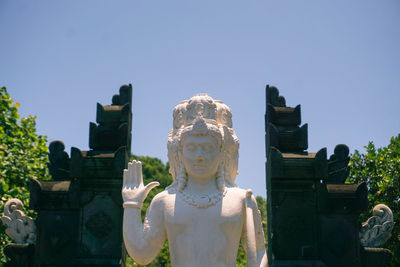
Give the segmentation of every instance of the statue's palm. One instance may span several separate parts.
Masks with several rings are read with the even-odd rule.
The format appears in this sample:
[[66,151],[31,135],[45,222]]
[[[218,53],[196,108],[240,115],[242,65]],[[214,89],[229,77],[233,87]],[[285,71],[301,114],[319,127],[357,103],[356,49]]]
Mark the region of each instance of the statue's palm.
[[135,203],[139,206],[141,206],[144,200],[148,194],[150,190],[159,185],[159,182],[152,182],[144,186],[143,184],[142,169],[142,165],[140,161],[133,160],[131,163],[128,163],[128,169],[125,169],[123,175],[123,181],[122,196],[124,203]]

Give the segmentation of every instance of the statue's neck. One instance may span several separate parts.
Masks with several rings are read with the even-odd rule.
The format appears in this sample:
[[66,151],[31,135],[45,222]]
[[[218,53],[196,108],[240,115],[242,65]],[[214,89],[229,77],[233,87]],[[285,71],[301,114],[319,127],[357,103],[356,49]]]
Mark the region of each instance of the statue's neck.
[[193,178],[189,176],[188,178],[186,187],[187,191],[195,193],[211,193],[216,191],[214,190],[217,190],[216,180],[215,176],[204,179]]

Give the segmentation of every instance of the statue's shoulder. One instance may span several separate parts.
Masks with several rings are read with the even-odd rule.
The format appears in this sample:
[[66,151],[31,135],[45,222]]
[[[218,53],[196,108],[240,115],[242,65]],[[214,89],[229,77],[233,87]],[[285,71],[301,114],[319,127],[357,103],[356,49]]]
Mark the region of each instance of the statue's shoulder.
[[243,202],[248,199],[251,199],[251,201],[254,205],[256,202],[256,201],[255,197],[250,189],[244,189],[237,187],[228,187],[227,190],[227,195],[230,199],[234,199],[239,200]]
[[244,200],[246,197],[246,192],[247,190],[237,187],[227,187],[227,195],[231,198],[239,199],[240,200]]
[[165,190],[159,193],[154,196],[152,202],[157,203],[159,202],[164,203],[165,201],[169,201],[176,193],[176,189],[173,187],[167,187]]

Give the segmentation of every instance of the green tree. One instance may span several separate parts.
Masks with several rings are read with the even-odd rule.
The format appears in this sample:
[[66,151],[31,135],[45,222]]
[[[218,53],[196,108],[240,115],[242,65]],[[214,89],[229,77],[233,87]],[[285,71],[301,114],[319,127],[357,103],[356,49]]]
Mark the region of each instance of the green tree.
[[400,266],[400,135],[391,138],[390,144],[386,147],[378,148],[371,142],[366,146],[366,153],[363,154],[356,150],[352,156],[350,163],[351,169],[348,181],[352,183],[366,182],[368,189],[369,212],[362,214],[361,220],[365,221],[368,217],[372,216],[371,211],[374,206],[381,203],[385,204],[392,209],[395,224],[392,233],[392,237],[388,240],[384,246],[393,252],[393,262],[394,266]]
[[[145,185],[153,181],[158,181],[161,185],[151,190],[144,202],[142,212],[142,219],[144,219],[145,213],[151,201],[155,195],[163,191],[166,187],[172,183],[172,177],[169,173],[169,164],[164,165],[159,159],[146,156],[137,156],[133,155],[131,159],[142,161],[143,181]],[[170,261],[169,253],[168,242],[166,242],[157,257],[148,266],[152,267],[167,266],[171,266]],[[262,197],[258,196],[256,198],[258,207],[259,207],[263,220],[263,225],[265,235],[266,233],[266,201]],[[246,266],[246,256],[243,248],[240,245],[237,258],[237,266]],[[139,266],[138,264],[134,263],[132,259],[128,255],[127,262],[127,266]]]
[[[48,156],[48,149],[46,145],[46,137],[36,133],[35,117],[29,116],[26,118],[20,118],[18,111],[19,103],[14,102],[4,86],[0,90],[0,197],[0,214],[3,214],[5,202],[11,198],[17,198],[21,200],[26,208],[29,204],[29,189],[28,191],[29,178],[45,179],[50,178],[47,169]],[[5,226],[0,222],[0,246],[3,248],[12,241],[5,235]],[[3,253],[1,253],[0,260],[0,264],[6,260]],[[27,214],[33,217],[34,213],[28,211]]]

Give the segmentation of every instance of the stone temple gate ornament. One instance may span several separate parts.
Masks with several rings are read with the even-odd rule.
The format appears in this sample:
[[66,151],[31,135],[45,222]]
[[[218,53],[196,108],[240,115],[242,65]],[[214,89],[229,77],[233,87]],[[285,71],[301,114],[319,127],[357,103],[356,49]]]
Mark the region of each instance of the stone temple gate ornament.
[[36,227],[32,217],[26,216],[22,210],[23,206],[22,202],[18,199],[14,198],[10,198],[6,203],[4,207],[4,214],[1,218],[1,220],[6,227],[5,233],[16,243],[19,244],[29,243],[30,244],[34,244],[36,240]]
[[267,266],[267,259],[260,213],[251,191],[238,188],[234,182],[237,174],[239,141],[232,127],[232,114],[230,108],[222,102],[213,99],[206,94],[198,94],[176,106],[173,112],[173,127],[168,137],[168,156],[173,183],[162,192],[154,197],[147,211],[145,221],[141,220],[141,210],[143,202],[150,190],[160,184],[154,181],[145,186],[143,184],[141,162],[137,161],[128,164],[128,169],[124,170],[122,194],[124,204],[123,233],[125,246],[130,256],[139,264],[148,264],[156,257],[165,241],[168,239],[172,266],[235,266],[240,239],[247,252],[247,266]]
[[393,229],[394,225],[393,218],[393,214],[390,208],[383,204],[377,204],[373,209],[373,216],[369,218],[366,222],[363,223],[359,233],[360,241],[361,245],[365,247],[372,247],[376,248],[382,245],[391,237],[391,233]]

